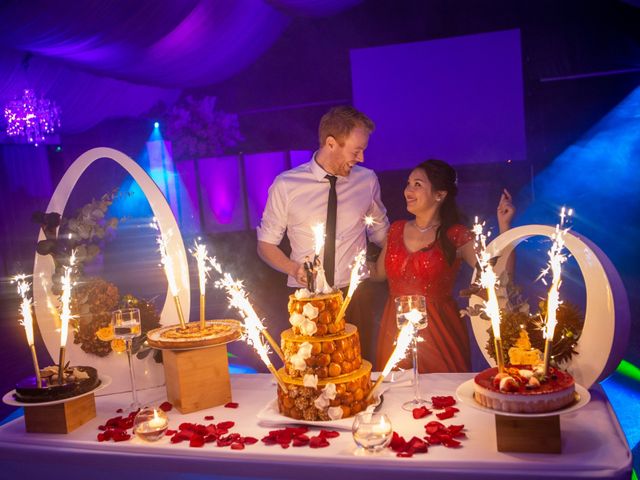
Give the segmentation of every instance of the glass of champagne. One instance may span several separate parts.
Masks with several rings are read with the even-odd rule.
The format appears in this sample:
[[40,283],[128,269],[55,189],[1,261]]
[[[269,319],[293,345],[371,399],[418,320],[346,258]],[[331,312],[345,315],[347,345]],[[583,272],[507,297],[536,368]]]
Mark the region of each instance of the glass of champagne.
[[427,320],[426,301],[425,297],[421,295],[403,295],[395,298],[397,326],[400,330],[407,322],[411,322],[415,328],[415,332],[412,349],[413,353],[413,369],[414,399],[403,404],[402,408],[409,411],[430,404],[427,400],[421,398],[419,388],[418,363],[418,331],[426,328],[428,324]]
[[112,312],[111,322],[115,338],[124,340],[127,354],[132,392],[132,403],[129,408],[132,412],[139,409],[140,405],[138,401],[134,370],[132,360],[132,340],[141,335],[141,322],[139,309],[135,308],[128,308],[126,309],[116,310]]
[[391,422],[385,413],[364,411],[359,413],[355,416],[352,428],[352,432],[355,443],[361,448],[370,453],[378,452],[385,448],[391,441],[393,431]]

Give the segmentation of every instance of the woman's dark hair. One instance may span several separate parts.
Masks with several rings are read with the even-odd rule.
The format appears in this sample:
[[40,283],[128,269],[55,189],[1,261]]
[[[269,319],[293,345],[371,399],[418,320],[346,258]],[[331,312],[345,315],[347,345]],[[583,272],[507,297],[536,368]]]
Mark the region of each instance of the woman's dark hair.
[[416,167],[424,171],[432,186],[433,191],[446,191],[447,193],[440,208],[440,225],[436,233],[436,237],[440,244],[449,265],[453,264],[456,258],[456,248],[446,234],[451,226],[461,223],[462,217],[456,202],[457,191],[457,175],[455,170],[447,163],[441,160],[435,159],[428,159],[420,164]]

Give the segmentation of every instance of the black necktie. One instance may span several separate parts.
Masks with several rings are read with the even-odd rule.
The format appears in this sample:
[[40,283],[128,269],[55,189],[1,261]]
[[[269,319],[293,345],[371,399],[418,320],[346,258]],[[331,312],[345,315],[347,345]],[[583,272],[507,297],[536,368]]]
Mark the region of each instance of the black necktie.
[[336,185],[337,177],[332,175],[324,176],[329,180],[330,186],[328,201],[326,224],[326,234],[324,250],[324,256],[323,263],[327,281],[330,286],[334,286],[335,258],[336,225],[337,209],[337,198]]

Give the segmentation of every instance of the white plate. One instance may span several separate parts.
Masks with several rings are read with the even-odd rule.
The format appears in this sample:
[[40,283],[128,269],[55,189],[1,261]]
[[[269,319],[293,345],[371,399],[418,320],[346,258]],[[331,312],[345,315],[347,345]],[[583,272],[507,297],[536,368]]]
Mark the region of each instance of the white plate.
[[541,413],[516,413],[499,411],[488,408],[478,403],[474,398],[474,379],[470,379],[459,386],[456,390],[456,396],[461,402],[478,410],[496,415],[516,417],[545,417],[569,413],[577,410],[589,403],[591,397],[589,391],[580,385],[575,384],[577,401],[563,408],[549,412]]
[[298,420],[282,415],[278,409],[277,399],[272,399],[257,415],[257,417],[260,422],[272,425],[284,425],[288,424],[313,426],[344,430],[351,430],[352,428],[354,418],[353,416],[345,418],[345,419],[321,421],[311,421],[302,419]]
[[102,383],[92,390],[88,391],[76,396],[58,400],[45,402],[23,402],[16,400],[13,396],[15,392],[15,389],[5,394],[1,401],[6,404],[12,406],[21,407],[44,406],[55,405],[64,403],[70,400],[82,397],[98,391],[109,386],[111,383],[111,377],[104,375],[100,375],[98,380]]

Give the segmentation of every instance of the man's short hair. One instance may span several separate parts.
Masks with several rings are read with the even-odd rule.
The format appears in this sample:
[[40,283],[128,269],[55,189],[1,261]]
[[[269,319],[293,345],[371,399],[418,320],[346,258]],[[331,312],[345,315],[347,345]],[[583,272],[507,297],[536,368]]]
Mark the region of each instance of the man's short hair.
[[321,148],[325,143],[327,137],[331,136],[335,138],[339,145],[343,146],[346,139],[354,128],[361,127],[372,133],[375,128],[374,122],[365,114],[350,106],[338,106],[332,108],[321,118],[319,126],[319,141]]

